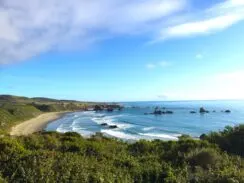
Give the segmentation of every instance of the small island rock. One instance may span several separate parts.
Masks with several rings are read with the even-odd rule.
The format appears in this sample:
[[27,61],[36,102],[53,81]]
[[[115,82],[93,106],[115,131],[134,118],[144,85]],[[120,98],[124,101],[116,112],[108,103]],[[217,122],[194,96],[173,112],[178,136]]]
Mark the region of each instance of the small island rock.
[[108,124],[106,123],[102,123],[101,126],[108,126]]
[[119,127],[116,125],[110,125],[109,128],[111,129],[115,129]]
[[209,111],[205,110],[202,106],[199,111],[199,112],[203,114],[204,113],[209,113]]

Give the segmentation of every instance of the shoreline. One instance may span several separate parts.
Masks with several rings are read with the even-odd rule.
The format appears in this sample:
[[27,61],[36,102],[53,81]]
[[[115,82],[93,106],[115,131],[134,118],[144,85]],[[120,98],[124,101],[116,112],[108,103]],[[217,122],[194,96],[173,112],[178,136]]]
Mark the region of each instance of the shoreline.
[[40,114],[40,115],[36,117],[22,122],[12,127],[9,134],[12,136],[26,136],[32,134],[36,132],[42,131],[49,123],[55,120],[62,118],[65,114],[70,113],[66,111],[67,112],[52,112]]

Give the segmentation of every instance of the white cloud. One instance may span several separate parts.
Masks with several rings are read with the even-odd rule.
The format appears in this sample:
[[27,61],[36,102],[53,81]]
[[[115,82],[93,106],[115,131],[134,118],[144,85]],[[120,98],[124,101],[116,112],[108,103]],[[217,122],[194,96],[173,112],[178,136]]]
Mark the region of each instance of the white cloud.
[[244,70],[238,70],[240,71],[235,71],[231,72],[223,73],[216,74],[213,78],[213,83],[214,81],[215,85],[214,87],[219,91],[219,95],[224,96],[225,98],[244,99],[244,87],[243,83],[244,77]]
[[167,67],[171,65],[172,64],[166,61],[162,61],[158,63],[159,65],[159,66],[163,67]]
[[140,34],[148,31],[158,20],[181,10],[185,7],[185,0],[152,0],[148,1],[144,0],[136,0],[132,1],[124,0],[74,0],[24,0],[20,1],[16,0],[2,0],[0,4],[0,64],[8,63],[27,59],[31,57],[53,49],[68,48],[72,45],[78,49],[82,46],[89,44],[101,39],[120,34]]
[[148,64],[147,63],[146,68],[151,69],[153,69],[157,66],[154,64]]
[[24,60],[48,51],[63,49],[79,49],[93,43],[103,39],[115,36],[124,35],[131,35],[146,34],[147,37],[158,35],[157,40],[164,39],[189,36],[216,32],[226,28],[244,19],[244,4],[242,0],[227,0],[210,8],[189,14],[189,7],[191,7],[191,0],[135,0],[131,1],[127,0],[68,0],[6,0],[2,0],[0,4],[0,64],[9,63]]
[[162,68],[167,67],[171,65],[171,63],[166,61],[160,61],[162,62],[154,63],[150,63],[146,65],[146,68],[151,69],[153,69],[157,67],[164,67]]
[[172,24],[167,27],[168,28],[163,27],[161,30],[160,37],[161,40],[178,37],[186,37],[214,33],[225,29],[239,22],[244,20],[244,1],[240,0],[226,0],[225,2],[221,3],[218,4],[204,11],[198,13],[192,14],[193,15],[187,17],[185,20],[181,21],[176,24]]
[[244,70],[235,71],[229,72],[228,72],[213,74],[215,75],[209,75],[204,77],[197,82],[195,81],[189,81],[188,83],[184,83],[184,87],[179,83],[175,84],[173,83],[171,87],[167,88],[165,88],[161,95],[166,96],[168,100],[209,100],[232,99],[244,99],[244,87],[243,83],[244,77]]
[[238,71],[230,72],[226,73],[222,73],[216,74],[214,78],[217,82],[222,83],[232,84],[236,85],[235,89],[238,88],[238,89],[243,88],[243,95],[244,93],[244,87],[242,83],[243,83],[244,77],[244,71],[242,70]]
[[243,15],[237,14],[231,14],[227,15],[220,16],[213,18],[199,21],[191,22],[186,23],[170,27],[162,32],[163,36],[166,38],[174,37],[178,37],[191,36],[201,34],[206,34],[211,33],[227,28],[243,19],[244,18]]
[[203,55],[199,53],[198,55],[197,53],[196,57],[195,55],[196,59],[202,59],[203,57]]

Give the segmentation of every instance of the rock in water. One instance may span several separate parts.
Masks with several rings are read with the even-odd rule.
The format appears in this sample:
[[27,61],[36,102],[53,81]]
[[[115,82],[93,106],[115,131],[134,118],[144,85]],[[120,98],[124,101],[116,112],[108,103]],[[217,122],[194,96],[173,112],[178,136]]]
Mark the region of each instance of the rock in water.
[[111,129],[115,129],[119,127],[116,125],[110,125],[109,128]]
[[102,123],[101,126],[108,126],[108,124],[106,123]]
[[201,113],[209,113],[209,111],[205,110],[202,106],[199,111]]
[[113,108],[108,108],[107,111],[109,112],[113,112]]

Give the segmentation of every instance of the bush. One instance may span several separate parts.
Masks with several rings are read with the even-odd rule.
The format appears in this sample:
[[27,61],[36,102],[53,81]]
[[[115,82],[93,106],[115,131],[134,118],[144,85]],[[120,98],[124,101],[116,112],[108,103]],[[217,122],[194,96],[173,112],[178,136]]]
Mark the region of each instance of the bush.
[[213,132],[208,135],[204,136],[202,136],[202,139],[205,140],[209,141],[209,142],[217,144],[221,149],[230,153],[242,156],[243,158],[244,156],[244,133],[244,125],[238,125],[240,126],[233,127],[227,126],[223,131],[217,132]]

